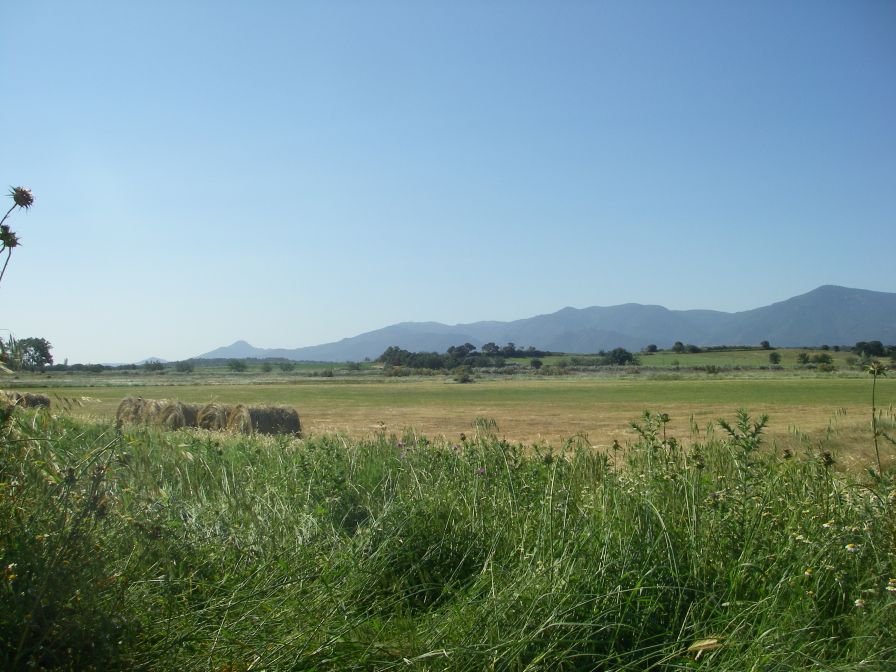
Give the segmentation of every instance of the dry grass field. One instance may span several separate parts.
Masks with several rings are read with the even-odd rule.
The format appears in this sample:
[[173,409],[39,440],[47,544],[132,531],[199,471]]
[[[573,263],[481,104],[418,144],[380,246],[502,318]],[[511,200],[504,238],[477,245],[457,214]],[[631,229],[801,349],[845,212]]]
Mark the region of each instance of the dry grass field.
[[[768,438],[780,448],[816,448],[823,442],[834,448],[843,448],[844,461],[865,464],[873,450],[870,427],[871,377],[796,376],[740,377],[731,375],[675,379],[628,377],[520,377],[482,380],[473,384],[458,384],[446,376],[396,379],[377,377],[297,378],[276,381],[220,379],[141,376],[127,381],[107,376],[101,383],[81,387],[75,379],[64,383],[35,378],[19,388],[50,395],[56,407],[68,407],[77,416],[112,419],[118,403],[126,396],[173,399],[191,403],[285,404],[297,408],[306,434],[334,433],[358,439],[382,431],[399,435],[410,432],[453,440],[470,433],[477,417],[495,420],[501,437],[526,444],[543,442],[557,447],[572,436],[583,435],[598,448],[627,442],[634,436],[629,424],[647,410],[670,414],[669,431],[681,439],[687,440],[696,426],[702,433],[716,418],[730,417],[741,407],[756,415],[769,414]],[[877,403],[884,425],[892,425],[896,390],[896,378],[878,380]]]

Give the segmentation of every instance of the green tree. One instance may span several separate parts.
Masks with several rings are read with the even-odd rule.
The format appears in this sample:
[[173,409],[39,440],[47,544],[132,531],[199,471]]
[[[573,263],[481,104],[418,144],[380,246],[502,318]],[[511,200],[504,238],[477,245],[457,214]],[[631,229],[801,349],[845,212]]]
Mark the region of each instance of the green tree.
[[238,373],[245,372],[248,367],[244,361],[236,359],[229,360],[227,365],[229,370],[233,372]]
[[284,372],[292,372],[295,368],[295,364],[292,362],[281,362],[278,367]]
[[673,345],[672,350],[676,353],[683,353],[685,349],[685,348],[684,344],[680,341],[676,341]]
[[194,364],[188,360],[183,360],[185,361],[180,361],[175,364],[175,371],[182,373],[192,373],[194,370]]
[[611,365],[621,366],[638,363],[637,358],[630,352],[623,348],[616,348],[604,355],[604,360],[606,364]]
[[268,373],[272,371],[272,366],[270,362],[265,361],[261,366],[262,373],[263,372]]
[[760,342],[760,348],[764,350],[768,350],[771,348],[770,343],[768,340],[764,340]]
[[143,365],[144,370],[151,372],[156,372],[164,370],[164,365],[161,361],[152,359],[146,361]]
[[776,351],[771,351],[768,356],[770,364],[776,366],[780,364],[782,358],[780,353]]
[[532,369],[538,370],[542,368],[543,364],[542,360],[535,358],[530,361],[530,365]]
[[8,358],[11,368],[18,369],[38,370],[53,364],[53,358],[51,353],[52,345],[45,338],[30,337],[17,340],[10,339],[11,348],[9,348]]
[[866,357],[882,357],[886,356],[885,349],[881,341],[875,340],[876,341],[862,342],[857,342],[852,350],[860,355]]

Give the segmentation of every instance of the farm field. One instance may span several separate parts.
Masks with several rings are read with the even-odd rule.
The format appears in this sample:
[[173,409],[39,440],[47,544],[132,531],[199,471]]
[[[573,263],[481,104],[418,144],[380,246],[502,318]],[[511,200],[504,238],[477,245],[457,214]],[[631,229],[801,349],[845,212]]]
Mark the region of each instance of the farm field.
[[764,434],[751,417],[732,418],[729,430],[681,444],[666,441],[660,416],[641,418],[639,439],[609,456],[577,443],[562,451],[524,450],[499,439],[485,422],[461,441],[379,435],[363,440],[323,435],[300,439],[130,427],[118,434],[109,424],[38,411],[6,409],[0,419],[0,669],[361,671],[620,670],[892,670],[896,662],[896,540],[892,523],[896,492],[892,471],[840,473],[817,451],[789,454],[761,450]]
[[[109,376],[90,385],[78,385],[76,380],[49,382],[36,377],[12,388],[48,394],[58,405],[72,399],[71,412],[76,416],[110,420],[123,397],[167,398],[194,403],[284,404],[298,409],[306,435],[338,434],[358,439],[383,431],[400,435],[410,431],[455,440],[463,433],[469,433],[477,417],[495,420],[502,438],[526,444],[544,442],[556,446],[574,435],[586,435],[592,445],[603,447],[633,439],[629,422],[648,410],[670,415],[669,431],[685,437],[693,424],[702,429],[718,418],[732,416],[738,408],[769,415],[768,439],[785,446],[839,437],[846,443],[868,432],[870,419],[871,379],[867,376],[841,377],[818,375],[814,377],[774,376],[768,372],[763,377],[707,376],[668,380],[655,377],[514,377],[487,379],[461,386],[448,377],[392,378],[361,376],[326,378],[297,377],[278,381],[203,375],[177,379],[173,376],[136,376],[126,380]],[[896,379],[882,378],[877,384],[877,405],[890,420],[896,399]],[[854,456],[863,461],[868,455]]]

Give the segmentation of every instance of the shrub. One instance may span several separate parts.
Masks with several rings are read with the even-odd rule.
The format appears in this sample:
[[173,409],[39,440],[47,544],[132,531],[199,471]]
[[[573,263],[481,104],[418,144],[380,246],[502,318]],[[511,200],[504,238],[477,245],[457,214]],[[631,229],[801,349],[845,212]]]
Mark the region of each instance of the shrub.
[[249,368],[245,361],[236,359],[230,359],[227,364],[228,369],[232,372],[237,373],[245,372]]

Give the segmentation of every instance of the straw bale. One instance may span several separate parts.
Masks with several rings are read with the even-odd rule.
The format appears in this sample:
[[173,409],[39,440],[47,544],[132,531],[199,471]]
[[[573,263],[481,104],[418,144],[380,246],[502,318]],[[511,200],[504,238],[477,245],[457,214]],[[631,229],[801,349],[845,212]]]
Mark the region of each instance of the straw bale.
[[203,429],[220,431],[227,428],[228,407],[220,404],[211,403],[203,406],[197,411],[196,426]]
[[23,405],[22,400],[22,396],[20,393],[8,391],[0,391],[0,396],[7,402],[12,405]]
[[168,401],[163,403],[155,420],[161,426],[169,430],[174,430],[186,427],[193,427],[197,426],[197,418],[198,410],[196,406],[176,401]]
[[240,404],[232,406],[229,406],[227,412],[227,421],[226,428],[228,431],[249,434],[253,434],[253,425],[249,407]]
[[120,403],[116,415],[116,425],[131,424],[146,424],[174,430],[184,427],[195,427],[216,431],[224,430],[246,434],[302,434],[298,413],[293,408],[278,406],[247,406],[242,404],[230,405],[210,403],[201,407],[176,401],[147,399],[127,397]]
[[50,408],[50,399],[47,395],[31,393],[27,393],[22,396],[24,402],[24,406],[28,408]]
[[281,406],[262,406],[248,408],[252,428],[255,432],[263,434],[288,434],[301,435],[301,426],[299,416],[295,409]]
[[10,391],[0,391],[0,394],[7,403],[23,408],[48,408],[50,405],[50,399],[47,395],[32,393],[22,393]]
[[147,425],[159,425],[163,408],[168,404],[167,400],[161,400],[145,399],[143,405],[139,408],[138,422]]
[[145,403],[144,399],[137,397],[126,397],[120,403],[116,412],[116,426],[120,427],[125,424],[135,424],[139,422],[140,414],[140,410]]

